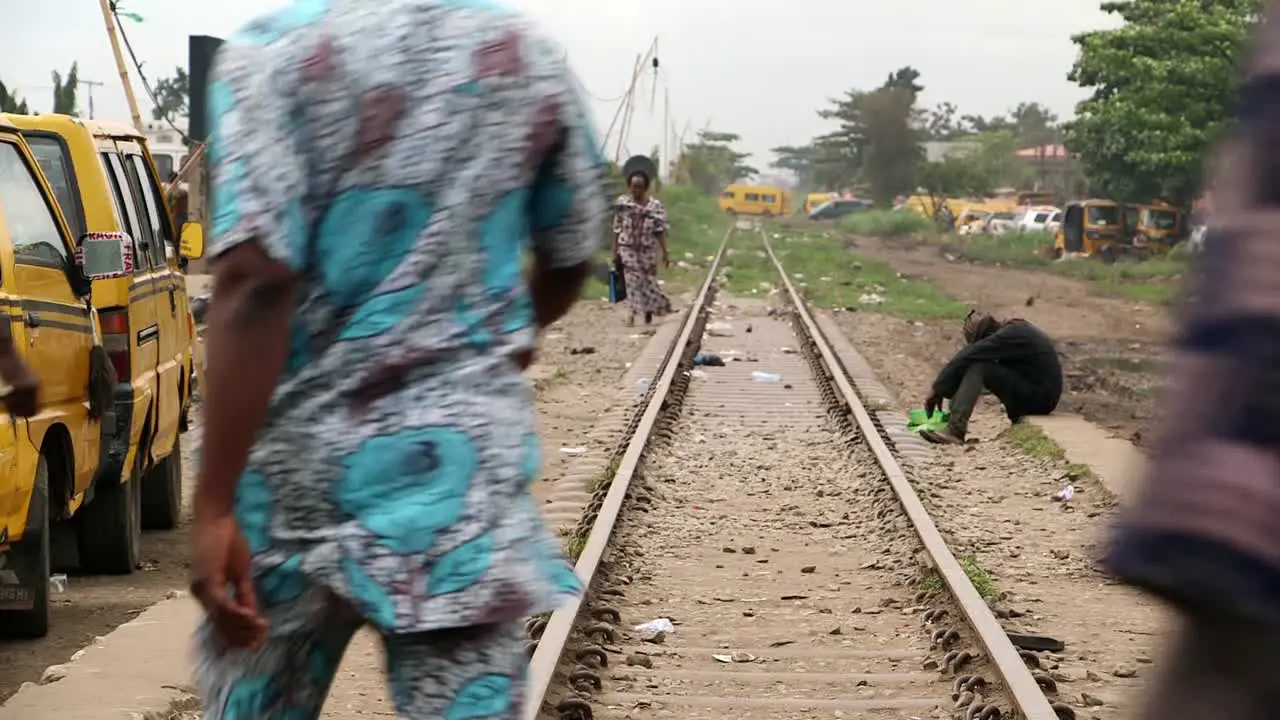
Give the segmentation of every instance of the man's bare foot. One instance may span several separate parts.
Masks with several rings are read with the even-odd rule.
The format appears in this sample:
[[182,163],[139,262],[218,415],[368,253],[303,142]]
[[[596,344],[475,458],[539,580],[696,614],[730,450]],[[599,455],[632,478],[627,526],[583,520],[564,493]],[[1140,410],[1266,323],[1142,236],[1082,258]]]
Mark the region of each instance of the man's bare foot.
[[922,430],[919,434],[929,442],[937,444],[964,445],[965,440],[946,431]]

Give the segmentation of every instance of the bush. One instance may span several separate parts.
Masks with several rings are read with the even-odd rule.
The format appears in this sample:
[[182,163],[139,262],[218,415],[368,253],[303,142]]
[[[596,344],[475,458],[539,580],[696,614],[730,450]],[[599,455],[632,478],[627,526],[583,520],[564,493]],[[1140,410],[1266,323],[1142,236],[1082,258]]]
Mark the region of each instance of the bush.
[[978,235],[964,236],[957,239],[957,244],[962,248],[965,259],[983,263],[1013,265],[1047,265],[1052,259],[1053,234],[1042,231],[1017,230],[997,235]]
[[928,232],[934,229],[934,223],[929,219],[913,211],[907,210],[872,210],[844,216],[837,221],[838,227],[854,234],[887,238],[896,238]]

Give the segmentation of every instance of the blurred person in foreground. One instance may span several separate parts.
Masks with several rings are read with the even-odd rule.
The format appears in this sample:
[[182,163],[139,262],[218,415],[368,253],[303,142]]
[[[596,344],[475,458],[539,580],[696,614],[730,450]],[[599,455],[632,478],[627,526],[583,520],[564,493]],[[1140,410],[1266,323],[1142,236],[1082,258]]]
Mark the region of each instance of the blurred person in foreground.
[[[578,297],[605,216],[604,163],[561,53],[496,4],[419,0],[297,2],[246,27],[219,52],[209,90],[215,291],[209,314],[204,442],[194,512],[193,593],[205,609],[196,674],[207,720],[298,720],[318,717],[348,642],[360,627],[370,625],[384,641],[390,695],[400,719],[517,717],[527,663],[521,621],[581,592],[581,585],[543,523],[529,489],[541,464],[531,391],[521,372],[531,361],[538,332],[564,314]],[[535,257],[530,275],[522,275],[526,249]]]
[[0,317],[0,386],[0,398],[9,414],[14,417],[33,417],[39,410],[39,380],[23,358],[14,339],[12,329],[12,316]]
[[950,399],[948,424],[945,430],[921,430],[921,436],[936,444],[964,444],[969,421],[983,392],[990,391],[1002,404],[1009,419],[1014,423],[1026,416],[1050,414],[1056,408],[1063,390],[1063,372],[1052,340],[1040,329],[1026,320],[1014,319],[1002,322],[989,315],[970,311],[961,330],[966,344],[939,372],[925,402],[926,413],[931,416],[945,401]]
[[661,202],[650,195],[651,184],[657,169],[652,160],[644,156],[633,156],[624,164],[623,171],[628,183],[629,194],[619,197],[615,204],[613,227],[614,245],[613,249],[616,263],[622,265],[630,311],[628,323],[634,325],[637,314],[642,315],[645,325],[651,324],[653,317],[673,313],[673,305],[658,281],[659,260],[663,267],[670,267],[667,214]]
[[1170,601],[1180,613],[1182,626],[1141,717],[1147,720],[1258,720],[1280,717],[1280,452],[1280,11],[1272,2],[1259,27],[1238,102],[1238,126],[1217,159],[1212,227],[1190,289],[1194,299],[1186,304],[1161,428],[1139,493],[1127,503],[1106,558],[1106,566],[1121,579]]

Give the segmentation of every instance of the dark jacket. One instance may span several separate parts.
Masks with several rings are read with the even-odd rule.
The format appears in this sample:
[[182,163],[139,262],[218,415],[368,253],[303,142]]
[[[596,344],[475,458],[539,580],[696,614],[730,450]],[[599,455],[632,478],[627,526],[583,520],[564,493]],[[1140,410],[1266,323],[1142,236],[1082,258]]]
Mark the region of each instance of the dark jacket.
[[954,356],[939,373],[933,384],[933,395],[948,399],[954,396],[968,369],[976,363],[992,363],[1013,374],[1021,381],[1014,384],[1016,390],[1001,399],[1010,418],[1051,413],[1056,407],[1063,391],[1063,373],[1056,349],[1048,335],[1029,322],[1022,320],[1012,320],[992,334],[967,346]]

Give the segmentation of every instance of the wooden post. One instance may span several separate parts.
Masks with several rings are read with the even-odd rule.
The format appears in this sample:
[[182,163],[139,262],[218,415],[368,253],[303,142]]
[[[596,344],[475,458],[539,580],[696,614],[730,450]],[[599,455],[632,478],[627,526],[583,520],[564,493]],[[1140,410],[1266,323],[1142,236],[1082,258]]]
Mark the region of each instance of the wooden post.
[[140,111],[130,82],[126,64],[120,45],[114,20],[110,7],[110,0],[99,0],[102,13],[109,40],[130,111],[134,126],[140,134],[146,131],[142,121]]

